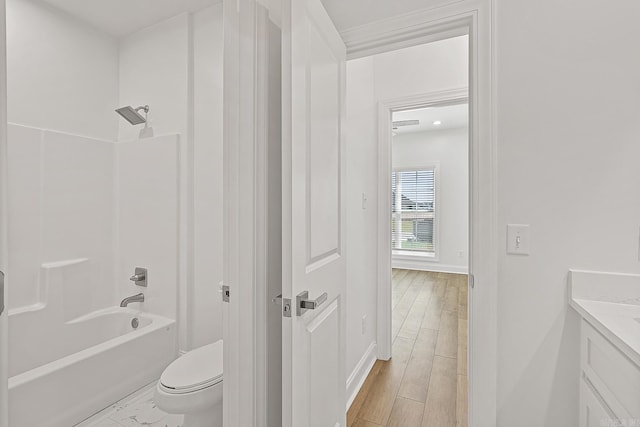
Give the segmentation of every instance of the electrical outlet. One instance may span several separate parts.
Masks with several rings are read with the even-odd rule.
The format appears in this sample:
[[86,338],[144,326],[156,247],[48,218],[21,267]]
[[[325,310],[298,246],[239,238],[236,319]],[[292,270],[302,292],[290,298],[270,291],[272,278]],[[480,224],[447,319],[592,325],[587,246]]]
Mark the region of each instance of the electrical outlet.
[[365,210],[367,209],[367,202],[368,200],[367,195],[364,191],[362,194],[362,209]]
[[366,332],[366,327],[367,325],[366,320],[367,316],[365,315],[363,316],[362,317],[362,322],[361,326],[362,334],[364,335]]
[[458,251],[458,256],[459,258],[463,258],[464,256],[464,251]]

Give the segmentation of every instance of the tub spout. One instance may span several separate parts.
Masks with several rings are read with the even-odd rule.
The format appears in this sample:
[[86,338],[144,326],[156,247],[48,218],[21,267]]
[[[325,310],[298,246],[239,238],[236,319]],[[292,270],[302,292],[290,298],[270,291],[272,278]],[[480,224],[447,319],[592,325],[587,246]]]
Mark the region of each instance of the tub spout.
[[127,305],[133,302],[144,302],[144,296],[143,292],[138,294],[134,295],[123,299],[120,304],[120,307],[127,307]]

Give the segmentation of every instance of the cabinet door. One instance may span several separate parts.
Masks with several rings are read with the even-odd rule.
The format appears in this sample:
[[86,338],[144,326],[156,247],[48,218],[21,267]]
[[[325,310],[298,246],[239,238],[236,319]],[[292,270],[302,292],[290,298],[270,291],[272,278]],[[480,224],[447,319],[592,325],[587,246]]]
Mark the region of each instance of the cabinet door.
[[624,425],[614,422],[617,420],[594,393],[594,392],[584,379],[582,379],[580,389],[580,418],[579,422],[581,427],[596,427],[612,425]]

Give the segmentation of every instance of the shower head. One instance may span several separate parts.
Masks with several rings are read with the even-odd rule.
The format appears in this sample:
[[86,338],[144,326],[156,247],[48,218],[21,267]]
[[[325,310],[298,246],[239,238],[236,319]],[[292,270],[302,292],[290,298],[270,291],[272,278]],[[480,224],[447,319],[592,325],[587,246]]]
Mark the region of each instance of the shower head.
[[133,107],[129,106],[119,108],[114,110],[119,114],[131,124],[136,125],[141,124],[146,122],[146,118],[141,115],[138,111],[143,109],[146,114],[149,110],[149,105],[145,105],[134,109]]

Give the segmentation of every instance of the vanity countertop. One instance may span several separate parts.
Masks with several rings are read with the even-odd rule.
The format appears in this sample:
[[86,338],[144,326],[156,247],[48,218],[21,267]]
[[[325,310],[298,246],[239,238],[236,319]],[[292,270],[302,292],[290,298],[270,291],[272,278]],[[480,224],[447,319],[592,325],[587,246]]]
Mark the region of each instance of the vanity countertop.
[[630,274],[608,273],[574,270],[570,270],[569,277],[569,305],[574,309],[588,322],[640,367],[640,275]]

